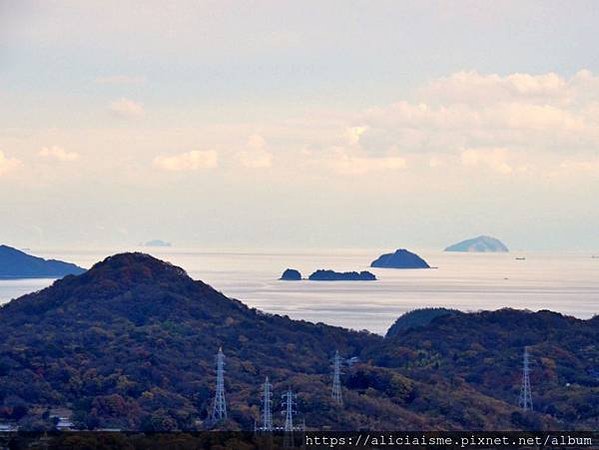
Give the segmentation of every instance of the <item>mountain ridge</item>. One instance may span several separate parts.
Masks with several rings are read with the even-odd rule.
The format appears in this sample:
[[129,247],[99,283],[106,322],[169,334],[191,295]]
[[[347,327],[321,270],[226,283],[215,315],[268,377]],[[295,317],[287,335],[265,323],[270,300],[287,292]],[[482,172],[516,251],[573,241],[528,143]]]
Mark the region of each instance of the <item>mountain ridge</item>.
[[86,270],[74,264],[53,259],[46,259],[34,256],[12,247],[5,245],[0,245],[0,279],[40,278],[60,278],[67,275],[79,275]]

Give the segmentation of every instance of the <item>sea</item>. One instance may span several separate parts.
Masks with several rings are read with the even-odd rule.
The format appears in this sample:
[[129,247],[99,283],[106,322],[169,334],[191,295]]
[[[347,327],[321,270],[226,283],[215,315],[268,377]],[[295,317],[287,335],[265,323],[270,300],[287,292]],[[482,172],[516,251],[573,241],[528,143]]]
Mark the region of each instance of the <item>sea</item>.
[[[285,315],[289,317],[383,334],[401,314],[414,309],[428,307],[448,307],[470,312],[510,307],[535,311],[546,309],[581,318],[589,318],[599,313],[599,256],[586,252],[547,253],[541,252],[479,253],[450,253],[434,250],[414,250],[435,268],[406,270],[369,268],[370,262],[383,253],[383,249],[277,250],[264,251],[231,249],[221,251],[171,247],[157,248],[130,249],[142,251],[184,268],[192,278],[201,280],[227,295],[266,312]],[[354,271],[369,270],[377,276],[378,281],[279,281],[279,277],[286,268],[299,269],[305,278],[317,269],[331,269],[339,271]],[[72,262],[87,268],[119,250],[32,249],[25,250],[30,254]],[[51,285],[55,279],[20,279],[16,280],[0,280],[0,304]]]

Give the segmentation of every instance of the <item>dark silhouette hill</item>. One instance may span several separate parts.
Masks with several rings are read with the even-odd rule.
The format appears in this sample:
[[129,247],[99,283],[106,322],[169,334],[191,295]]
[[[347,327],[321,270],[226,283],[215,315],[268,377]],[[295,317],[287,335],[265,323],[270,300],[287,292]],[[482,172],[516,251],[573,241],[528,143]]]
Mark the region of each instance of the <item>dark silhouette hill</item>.
[[280,280],[291,281],[297,281],[302,279],[302,275],[299,271],[295,269],[287,268],[282,274],[280,278]]
[[357,271],[345,272],[339,272],[331,270],[327,270],[319,269],[311,274],[309,277],[309,280],[314,281],[372,281],[376,280],[376,276],[370,272],[366,271],[356,272]]
[[[78,427],[114,427],[133,430],[205,429],[214,387],[214,355],[221,345],[226,356],[225,386],[230,418],[217,426],[228,429],[251,429],[259,414],[259,386],[268,375],[274,386],[275,412],[280,410],[280,394],[290,386],[298,395],[298,410],[310,428],[355,429],[490,429],[551,428],[558,425],[552,414],[560,418],[560,427],[581,428],[592,425],[597,384],[592,371],[597,362],[597,320],[583,321],[550,313],[502,312],[437,317],[424,326],[408,329],[391,338],[267,314],[248,307],[187,276],[183,269],[138,252],[109,257],[80,276],[67,276],[42,291],[15,299],[0,309],[0,421],[13,421],[26,430],[50,428],[49,409],[58,408],[70,410]],[[541,413],[522,415],[514,403],[520,375],[518,366],[522,345],[530,345],[540,369],[534,368],[533,388]],[[331,398],[331,359],[337,349],[346,358],[355,357],[360,361],[343,369],[344,409],[336,407]]]
[[475,238],[465,240],[452,245],[444,249],[444,251],[453,252],[509,252],[507,246],[497,239],[489,236],[482,236],[482,235]]
[[384,254],[382,255],[371,263],[371,267],[382,268],[412,269],[421,268],[431,268],[426,261],[416,254],[404,249],[399,249],[392,253]]
[[60,278],[66,275],[79,275],[86,270],[73,264],[56,260],[48,260],[30,255],[17,249],[4,245],[0,245],[0,279],[39,278]]

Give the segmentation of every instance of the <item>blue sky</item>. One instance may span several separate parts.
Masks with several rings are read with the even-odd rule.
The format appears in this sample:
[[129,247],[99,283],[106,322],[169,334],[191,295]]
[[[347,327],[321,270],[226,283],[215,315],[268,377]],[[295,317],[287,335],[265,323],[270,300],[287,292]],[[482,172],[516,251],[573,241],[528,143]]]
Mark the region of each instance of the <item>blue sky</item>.
[[318,1],[19,1],[0,1],[0,213],[4,216],[0,230],[6,242],[21,246],[128,245],[158,237],[178,244],[209,247],[438,247],[480,233],[496,235],[516,249],[598,249],[599,212],[592,207],[599,192],[599,77],[598,42],[599,7],[594,1]]

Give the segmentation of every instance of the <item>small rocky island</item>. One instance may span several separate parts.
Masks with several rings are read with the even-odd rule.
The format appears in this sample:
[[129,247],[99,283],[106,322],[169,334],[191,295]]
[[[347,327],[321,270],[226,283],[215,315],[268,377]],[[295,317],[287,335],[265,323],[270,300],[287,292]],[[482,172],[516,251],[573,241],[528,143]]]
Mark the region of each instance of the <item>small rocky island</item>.
[[445,248],[445,251],[450,252],[510,252],[506,245],[499,240],[493,237],[481,235],[475,238],[465,240]]
[[17,249],[4,245],[0,245],[0,279],[40,278],[61,278],[67,275],[78,275],[84,273],[86,270],[74,264],[56,260],[48,260],[30,255]]
[[430,268],[429,264],[426,261],[416,254],[404,249],[399,249],[392,253],[384,254],[371,263],[371,267],[382,268],[411,269],[426,269]]
[[338,272],[331,270],[323,270],[321,269],[316,271],[309,276],[309,280],[314,281],[376,281],[376,276],[370,272],[366,271],[356,272],[357,271],[347,272]]
[[301,274],[298,270],[290,268],[287,268],[283,273],[280,278],[280,280],[291,281],[297,281],[302,279],[302,275]]

